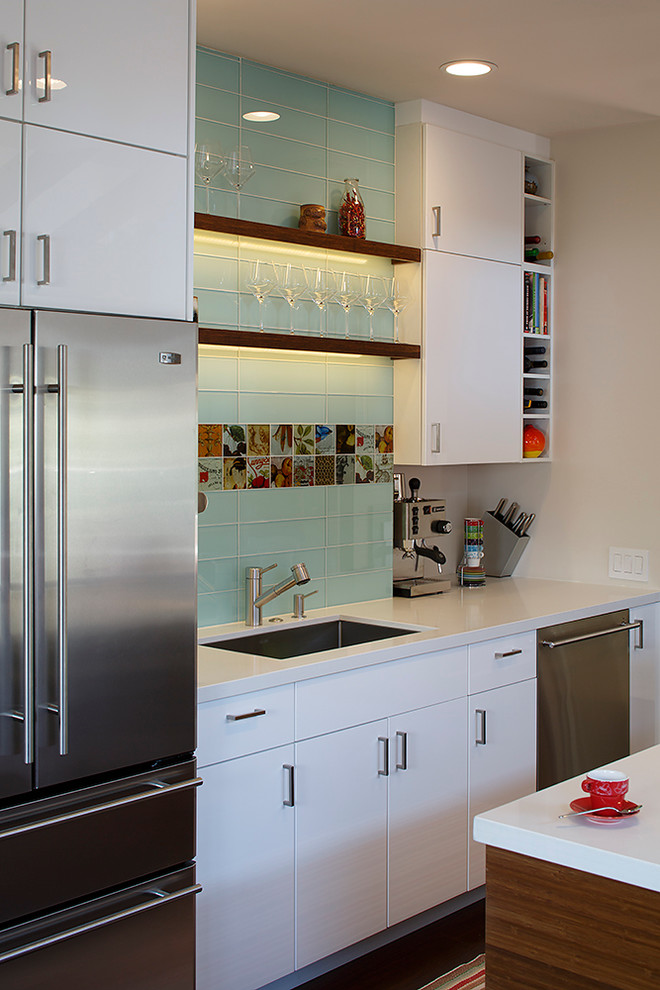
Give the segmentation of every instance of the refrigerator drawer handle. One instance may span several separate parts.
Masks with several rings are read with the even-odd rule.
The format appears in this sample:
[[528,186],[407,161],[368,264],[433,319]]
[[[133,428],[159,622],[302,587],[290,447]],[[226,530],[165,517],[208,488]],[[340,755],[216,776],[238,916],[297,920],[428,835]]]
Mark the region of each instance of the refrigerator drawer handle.
[[61,942],[66,940],[104,927],[110,924],[133,916],[189,896],[198,894],[204,888],[199,884],[195,884],[174,892],[166,892],[158,890],[146,891],[155,898],[130,908],[124,909],[91,922],[76,926],[48,937],[35,941],[0,954],[0,963],[23,956],[29,953]]
[[569,637],[564,639],[552,641],[541,641],[540,645],[552,649],[595,638],[634,629],[640,629],[640,639],[642,634],[643,624],[642,620],[638,620],[633,622],[624,622],[617,626],[594,632],[584,634],[574,637]]
[[107,811],[144,800],[160,796],[174,792],[199,786],[204,782],[200,776],[193,779],[171,784],[160,781],[154,781],[150,786],[154,789],[129,796],[110,801],[28,824],[0,831],[0,839],[8,838],[49,826],[59,824],[99,812]]

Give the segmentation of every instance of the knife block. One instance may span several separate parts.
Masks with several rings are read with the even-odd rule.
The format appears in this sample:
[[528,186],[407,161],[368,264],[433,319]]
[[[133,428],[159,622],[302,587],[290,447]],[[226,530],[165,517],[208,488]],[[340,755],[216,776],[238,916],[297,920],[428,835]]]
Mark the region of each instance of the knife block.
[[489,511],[483,515],[484,525],[484,557],[483,562],[487,576],[496,577],[502,577],[511,576],[530,539],[529,536],[518,536],[513,532]]

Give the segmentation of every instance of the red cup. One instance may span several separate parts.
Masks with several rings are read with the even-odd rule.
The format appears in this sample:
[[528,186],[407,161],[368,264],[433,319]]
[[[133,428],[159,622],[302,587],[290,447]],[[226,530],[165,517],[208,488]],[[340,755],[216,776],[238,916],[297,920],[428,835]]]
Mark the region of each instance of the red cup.
[[590,795],[592,808],[596,810],[610,807],[620,810],[625,806],[625,796],[628,792],[629,778],[621,772],[612,770],[595,770],[588,773],[586,777],[582,782],[582,789]]

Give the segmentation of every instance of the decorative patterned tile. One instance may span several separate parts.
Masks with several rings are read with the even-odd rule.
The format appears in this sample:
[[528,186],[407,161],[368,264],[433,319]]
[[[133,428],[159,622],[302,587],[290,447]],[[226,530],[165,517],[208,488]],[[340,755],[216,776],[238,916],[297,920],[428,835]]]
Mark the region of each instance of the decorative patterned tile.
[[222,457],[222,424],[200,424],[198,427],[198,457]]
[[337,454],[355,454],[356,449],[355,425],[341,424],[336,426],[336,450]]
[[313,425],[309,424],[296,424],[293,431],[294,453],[297,455],[313,455],[315,451],[315,429]]
[[248,424],[247,429],[247,452],[249,456],[268,456],[270,452],[270,428],[269,424]]
[[375,428],[375,449],[377,453],[388,453],[393,454],[394,450],[393,425],[377,425]]
[[315,457],[307,455],[294,456],[294,486],[299,487],[314,485],[314,465]]
[[355,430],[356,454],[365,453],[372,453],[374,450],[375,436],[375,427],[372,425],[356,425]]
[[239,455],[245,456],[247,452],[246,435],[246,429],[244,425],[234,424],[225,424],[223,431],[223,457],[233,457]]
[[270,460],[268,456],[261,456],[257,457],[248,457],[247,466],[247,488],[252,489],[259,489],[268,488],[270,483]]
[[247,464],[245,457],[225,457],[223,460],[223,486],[224,490],[237,490],[246,488]]
[[216,458],[214,459],[205,459],[199,461],[199,490],[206,491],[222,490],[223,486],[222,469],[222,458]]
[[282,488],[287,488],[292,487],[293,460],[290,455],[283,457],[271,457],[270,462],[270,480],[271,487]]
[[293,426],[290,424],[276,424],[271,425],[270,442],[270,452],[272,457],[280,457],[283,455],[292,453],[293,443]]
[[326,455],[335,453],[335,427],[327,424],[321,425],[317,424],[315,428],[315,449],[317,455],[322,454]]
[[355,466],[355,478],[356,484],[365,483],[372,483],[375,481],[374,458],[374,453],[364,453],[356,455]]
[[375,454],[375,482],[380,484],[393,482],[394,455],[390,454]]
[[355,455],[342,454],[336,456],[336,484],[340,485],[345,484],[355,484]]
[[327,486],[335,484],[335,459],[334,455],[317,455],[315,459],[315,480],[316,486]]

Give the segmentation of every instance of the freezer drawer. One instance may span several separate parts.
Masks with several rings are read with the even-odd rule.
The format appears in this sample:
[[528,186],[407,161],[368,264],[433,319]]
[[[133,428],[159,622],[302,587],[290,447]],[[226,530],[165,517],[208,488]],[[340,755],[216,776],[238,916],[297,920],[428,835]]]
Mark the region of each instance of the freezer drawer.
[[0,815],[0,924],[101,892],[122,886],[192,861],[195,851],[195,795],[197,782],[194,760],[156,773],[143,774],[6,809]]
[[195,882],[194,867],[155,877],[150,881],[8,929],[0,934],[0,984],[4,990],[83,990],[132,990],[194,990],[195,894],[201,889]]

